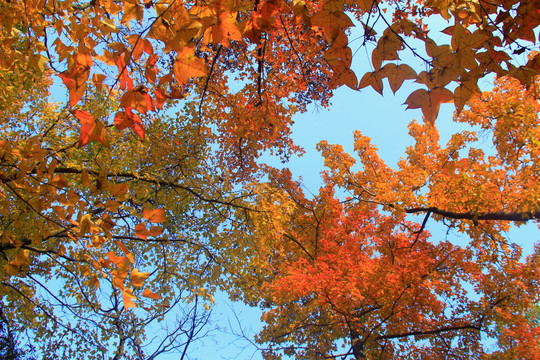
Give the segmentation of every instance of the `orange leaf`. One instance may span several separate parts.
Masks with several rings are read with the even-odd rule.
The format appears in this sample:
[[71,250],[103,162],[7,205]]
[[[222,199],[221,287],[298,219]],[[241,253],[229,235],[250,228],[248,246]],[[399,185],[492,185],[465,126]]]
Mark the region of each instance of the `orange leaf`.
[[316,12],[312,17],[312,24],[322,27],[327,38],[330,43],[333,43],[343,29],[354,26],[354,25],[350,18],[342,11],[332,11],[323,9],[323,10]]
[[372,88],[382,95],[383,93],[383,86],[382,79],[379,72],[375,71],[376,72],[367,72],[362,78],[360,82],[359,87],[361,89],[368,86],[372,86]]
[[134,258],[132,254],[126,246],[122,243],[118,241],[116,241],[117,246],[119,247],[129,261],[133,264],[134,262]]
[[349,87],[354,90],[356,90],[359,88],[357,87],[358,81],[356,75],[350,68],[348,68],[341,72],[335,73],[331,80],[331,87],[335,87],[343,85],[347,85]]
[[473,81],[465,82],[458,86],[454,91],[454,95],[456,107],[458,114],[462,110],[465,105],[472,97],[475,93],[479,92],[479,88],[474,80]]
[[163,232],[163,228],[162,228],[158,226],[152,226],[149,230],[149,235],[153,237],[155,237],[161,235]]
[[144,10],[143,6],[142,6],[136,2],[134,3],[128,2],[130,1],[125,1],[124,4],[123,8],[124,12],[122,19],[122,23],[124,24],[128,24],[131,20],[135,20],[137,22],[141,21],[143,18],[144,14]]
[[135,226],[135,232],[136,236],[144,240],[147,240],[148,236],[150,236],[151,235],[149,231],[147,229],[145,224],[144,223],[140,223]]
[[153,209],[153,210],[145,208],[143,211],[143,217],[150,222],[155,223],[161,223],[166,221],[167,220],[165,216],[165,210],[163,209]]
[[191,78],[204,76],[207,74],[207,70],[203,60],[198,58],[194,55],[194,48],[185,46],[178,54],[175,62],[173,68],[174,74],[177,80],[180,84],[184,84],[188,83]]
[[160,299],[161,297],[161,296],[154,293],[150,290],[148,289],[144,289],[142,293],[142,296],[156,300]]
[[107,257],[113,262],[118,269],[122,271],[126,271],[130,266],[127,258],[126,258],[122,256],[118,256],[113,252],[111,251],[107,253]]
[[161,110],[164,104],[168,98],[167,94],[160,88],[155,89],[155,93],[156,107]]
[[233,40],[238,41],[242,40],[242,36],[238,28],[236,20],[236,13],[225,11],[220,13],[216,23],[213,28],[211,33],[212,37],[211,41],[215,44],[220,43],[227,48],[229,45],[229,40]]
[[108,144],[108,138],[106,129],[103,124],[99,121],[95,120],[93,115],[86,111],[74,110],[72,113],[80,120],[81,126],[81,131],[79,139],[79,146],[84,146],[90,142],[94,140],[99,142],[107,146]]
[[77,74],[73,74],[73,73],[69,71],[65,71],[57,75],[62,79],[62,80],[68,89],[69,95],[69,106],[73,106],[77,104],[84,94],[85,88],[85,84],[83,80],[81,84],[81,80],[76,78]]
[[89,175],[87,171],[83,169],[81,175],[81,184],[86,187],[90,186],[91,181]]
[[381,70],[382,76],[387,78],[391,88],[394,94],[398,90],[406,79],[415,79],[417,75],[415,71],[409,66],[405,64],[401,64],[396,66],[393,62],[384,66]]
[[134,303],[132,299],[137,299],[136,296],[133,295],[132,290],[128,289],[126,289],[122,291],[122,294],[124,306],[126,308],[136,308],[136,304]]
[[120,107],[129,108],[136,110],[140,113],[145,113],[148,111],[152,111],[154,107],[152,98],[147,94],[146,89],[142,87],[137,87],[139,88],[133,90],[129,90],[121,97]]
[[114,120],[114,124],[118,130],[122,130],[128,127],[133,129],[136,134],[143,140],[145,136],[145,132],[143,124],[141,119],[137,113],[132,112],[132,109],[128,107],[125,112],[120,110],[115,116]]

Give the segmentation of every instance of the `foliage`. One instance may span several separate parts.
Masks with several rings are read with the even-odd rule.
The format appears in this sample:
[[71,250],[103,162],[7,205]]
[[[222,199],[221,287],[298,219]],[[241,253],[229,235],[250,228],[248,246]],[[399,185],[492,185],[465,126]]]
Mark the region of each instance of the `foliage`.
[[[514,81],[534,89],[539,67],[534,32],[540,20],[535,1],[369,1],[235,0],[202,2],[169,0],[93,0],[88,2],[49,0],[12,1],[0,3],[0,134],[0,269],[0,301],[8,325],[31,330],[44,356],[63,358],[151,358],[173,350],[185,356],[190,343],[203,333],[213,292],[219,288],[250,303],[270,306],[260,341],[272,344],[269,357],[280,343],[293,344],[282,351],[308,357],[324,356],[343,341],[350,341],[354,357],[413,353],[430,358],[458,344],[455,356],[481,356],[480,334],[499,338],[501,355],[527,356],[538,348],[536,333],[526,315],[537,300],[537,252],[522,262],[519,248],[507,243],[501,233],[514,223],[538,218],[537,99]],[[415,143],[396,171],[387,167],[377,155],[368,138],[356,133],[356,147],[363,169],[352,171],[354,160],[337,146],[320,143],[329,168],[322,191],[311,200],[287,174],[258,165],[259,156],[268,151],[283,160],[303,151],[290,140],[292,116],[312,103],[328,107],[333,90],[344,84],[356,90],[369,86],[383,94],[384,78],[395,93],[407,79],[422,85],[404,100],[408,108],[422,110],[426,124],[410,124]],[[475,132],[456,134],[445,148],[440,146],[434,124],[441,103],[454,101],[460,114],[457,119],[492,132],[497,155],[488,155],[473,146]],[[352,69],[353,45],[347,37],[356,22],[363,30],[362,46],[371,49],[372,72],[356,75]],[[430,240],[424,228],[430,217],[470,236],[466,244]],[[489,74],[507,77],[495,91],[463,108],[479,92],[478,81]],[[57,81],[67,89],[67,104],[55,104],[48,98]],[[427,24],[441,16],[450,24],[441,34]],[[336,200],[335,188],[351,193],[346,203]],[[421,66],[399,59],[406,52],[421,60]],[[169,313],[178,313],[178,318],[163,326]],[[156,344],[153,336],[157,331],[163,340]],[[267,174],[271,182],[258,184]],[[413,215],[425,215],[420,224]]]
[[[197,124],[180,112],[174,117],[162,115],[147,127],[145,143],[128,133],[108,131],[108,148],[97,142],[80,149],[77,111],[70,112],[49,102],[43,87],[36,84],[36,88],[20,93],[21,102],[13,101],[13,108],[3,108],[4,129],[1,143],[2,189],[1,206],[2,244],[1,302],[8,323],[17,328],[31,329],[42,353],[50,357],[77,358],[83,351],[85,358],[101,358],[109,354],[119,358],[152,357],[175,349],[181,353],[190,342],[203,334],[201,330],[208,320],[211,292],[221,275],[214,252],[219,246],[219,233],[235,227],[225,223],[242,201],[221,172],[218,176],[207,159],[208,146],[199,142]],[[96,113],[104,117],[117,106],[96,90],[89,104]],[[168,313],[177,314],[162,325],[158,325]],[[140,309],[129,311],[137,303]],[[157,344],[154,335],[162,336]]]
[[[472,124],[495,144],[495,154],[486,154],[476,146],[478,138],[476,131],[464,131],[454,134],[445,147],[440,147],[437,131],[431,124],[410,123],[410,133],[415,141],[394,171],[378,157],[376,147],[358,131],[355,135],[355,150],[361,165],[353,170],[356,160],[344,152],[340,145],[319,144],[328,170],[323,173],[324,185],[313,199],[305,197],[299,183],[292,180],[288,171],[270,171],[271,182],[256,186],[260,208],[266,210],[253,217],[255,242],[266,245],[250,258],[250,266],[258,270],[259,285],[239,283],[249,295],[248,301],[260,303],[265,309],[263,317],[266,325],[258,340],[267,344],[266,359],[279,358],[280,354],[293,355],[300,359],[333,358],[399,358],[536,359],[540,354],[540,330],[533,314],[540,299],[538,243],[532,254],[523,258],[521,246],[504,237],[512,222],[518,225],[538,216],[538,185],[539,103],[534,89],[527,90],[514,80],[502,78],[493,90],[476,98],[455,120]],[[455,240],[432,238],[426,227],[429,220],[444,223],[450,231],[466,234]],[[499,347],[493,354],[485,339],[499,338]],[[336,197],[336,189],[348,197]]]
[[[455,101],[459,111],[477,90],[478,80],[491,73],[511,76],[530,86],[538,69],[539,54],[534,56],[524,65],[519,65],[511,56],[531,53],[535,39],[534,31],[540,20],[535,3],[510,0],[493,2],[461,0],[453,1],[432,0],[415,2],[395,0],[377,1],[357,0],[291,1],[276,0],[191,2],[131,0],[127,1],[95,0],[88,2],[34,0],[4,2],[1,7],[3,24],[1,66],[10,73],[29,68],[42,73],[47,65],[59,75],[69,92],[69,106],[77,106],[91,83],[121,100],[114,117],[114,124],[118,129],[130,128],[142,138],[145,127],[139,116],[160,108],[167,99],[183,98],[194,88],[199,97],[199,116],[205,126],[207,120],[220,130],[208,141],[219,142],[225,158],[236,155],[236,165],[245,171],[254,164],[250,160],[264,149],[275,148],[289,154],[295,148],[288,138],[291,113],[312,101],[327,102],[332,89],[345,84],[354,89],[370,86],[382,93],[383,79],[387,79],[394,93],[405,80],[411,79],[427,87],[413,92],[405,101],[409,108],[421,108],[427,121],[434,123],[441,102]],[[376,41],[372,56],[373,72],[365,74],[359,82],[351,69],[352,51],[346,35],[348,30],[355,26],[350,17],[357,19],[364,29],[363,46]],[[104,133],[96,131],[92,138],[90,129],[100,128],[104,119],[88,116],[81,120],[83,145],[92,139],[105,143]],[[406,64],[396,65],[401,53],[407,51],[421,59],[428,70],[418,72]],[[443,31],[449,38],[436,41],[440,33],[425,24],[437,15],[452,24]],[[384,31],[379,37],[374,29],[379,27]]]

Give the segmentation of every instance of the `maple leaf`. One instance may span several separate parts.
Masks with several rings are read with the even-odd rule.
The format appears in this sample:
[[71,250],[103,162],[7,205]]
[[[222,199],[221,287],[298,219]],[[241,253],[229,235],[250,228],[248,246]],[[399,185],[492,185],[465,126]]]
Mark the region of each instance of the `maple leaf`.
[[242,35],[238,27],[236,20],[236,16],[234,13],[227,11],[222,11],[217,18],[216,23],[211,30],[211,37],[210,42],[218,44],[222,44],[223,46],[228,47],[229,45],[229,40],[240,41],[242,40]]
[[425,121],[433,125],[437,117],[441,103],[446,103],[454,101],[454,96],[452,92],[445,88],[436,88],[432,90],[428,90],[420,89],[415,91],[409,96],[405,102],[407,105],[407,109],[412,109],[421,108]]
[[106,146],[108,145],[108,138],[107,131],[102,122],[95,120],[93,115],[86,111],[78,110],[74,110],[72,113],[79,119],[81,124],[81,128],[79,140],[79,146],[84,146],[93,141],[97,141],[101,143]]
[[135,295],[133,295],[132,290],[128,289],[124,289],[122,292],[122,297],[124,305],[124,308],[136,308],[136,304],[132,301],[137,299]]
[[383,85],[382,81],[381,72],[377,71],[373,72],[370,72],[365,74],[362,78],[359,84],[359,88],[361,89],[368,86],[372,86],[372,88],[382,95],[383,89]]
[[158,109],[162,109],[167,99],[169,98],[165,92],[165,91],[159,88],[158,87],[155,91],[155,96],[156,106]]
[[[127,107],[125,112],[121,111],[117,112],[114,119],[114,124],[118,130],[122,130],[126,128],[132,128],[137,135],[139,136],[141,140],[144,140],[145,134],[144,126],[140,117],[137,113],[134,113],[130,107]],[[146,105],[146,99],[145,102]]]
[[107,256],[112,263],[121,271],[124,272],[128,270],[130,266],[127,258],[122,256],[118,256],[113,252],[111,251],[107,253]]
[[69,105],[73,106],[77,104],[84,94],[86,86],[85,82],[89,75],[89,69],[84,68],[70,71],[64,71],[58,75],[62,80],[68,89],[69,93]]
[[204,76],[208,73],[207,72],[206,67],[203,60],[194,56],[194,48],[185,46],[177,55],[176,59],[174,63],[174,74],[177,81],[181,84],[186,84],[192,78]]
[[148,236],[151,236],[150,232],[149,232],[144,223],[140,223],[135,226],[135,232],[136,236],[144,240],[147,240]]
[[391,88],[394,93],[399,89],[405,80],[410,79],[416,79],[417,75],[415,71],[411,67],[406,64],[395,65],[391,63],[385,65],[380,71],[380,75],[387,78]]
[[135,262],[132,254],[126,246],[122,243],[118,241],[116,241],[117,246],[119,247],[126,257],[132,264]]
[[334,73],[334,75],[331,80],[330,85],[332,87],[337,87],[342,85],[346,85],[355,91],[358,87],[358,81],[356,75],[351,69],[347,68],[342,71]]
[[155,223],[161,223],[167,221],[166,217],[165,216],[165,210],[163,209],[151,209],[145,208],[143,211],[143,218],[144,218],[150,222]]
[[121,107],[134,109],[143,114],[154,109],[154,104],[153,100],[146,91],[147,90],[142,86],[135,89],[129,90],[122,96],[120,103]]
[[322,27],[327,38],[330,43],[333,43],[340,33],[345,29],[354,25],[348,16],[342,11],[333,11],[324,9],[315,13],[311,18],[312,24]]

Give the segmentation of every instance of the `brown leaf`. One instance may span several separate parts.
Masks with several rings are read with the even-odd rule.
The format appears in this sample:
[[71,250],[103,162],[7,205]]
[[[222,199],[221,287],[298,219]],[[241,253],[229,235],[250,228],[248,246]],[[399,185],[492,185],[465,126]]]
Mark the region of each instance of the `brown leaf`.
[[383,86],[382,79],[379,72],[375,71],[376,72],[367,72],[362,78],[360,82],[359,87],[361,89],[368,86],[372,86],[372,88],[380,94],[382,95],[383,93]]
[[439,112],[440,104],[443,103],[452,102],[454,98],[453,92],[445,88],[436,88],[430,91],[422,89],[416,90],[409,96],[405,102],[407,105],[407,109],[421,108],[425,121],[433,125]]
[[405,64],[401,64],[397,66],[391,63],[384,66],[381,70],[382,76],[387,78],[390,86],[394,94],[399,89],[405,80],[410,79],[415,79],[417,75],[415,71],[409,66]]

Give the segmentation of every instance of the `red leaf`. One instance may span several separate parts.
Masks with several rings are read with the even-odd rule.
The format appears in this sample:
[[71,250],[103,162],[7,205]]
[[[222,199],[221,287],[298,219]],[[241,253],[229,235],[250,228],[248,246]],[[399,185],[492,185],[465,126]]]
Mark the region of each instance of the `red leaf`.
[[78,110],[74,110],[72,113],[80,120],[81,126],[81,130],[79,140],[79,146],[84,146],[90,142],[94,140],[99,142],[104,145],[108,145],[107,131],[104,126],[100,121],[96,121],[93,115],[86,111]]
[[138,114],[134,113],[131,108],[127,107],[125,112],[120,110],[115,116],[114,120],[114,124],[117,129],[122,130],[126,128],[132,128],[135,133],[143,140],[145,135],[144,127],[141,119]]

